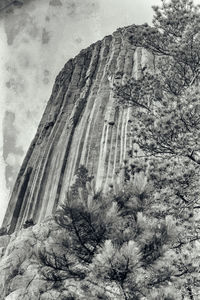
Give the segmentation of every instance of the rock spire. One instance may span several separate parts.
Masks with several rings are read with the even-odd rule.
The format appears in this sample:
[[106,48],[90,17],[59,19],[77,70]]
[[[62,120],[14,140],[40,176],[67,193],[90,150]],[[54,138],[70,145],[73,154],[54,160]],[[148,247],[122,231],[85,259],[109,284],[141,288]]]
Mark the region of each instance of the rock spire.
[[133,47],[129,42],[129,37],[131,33],[131,26],[116,31],[111,35],[83,50],[73,59],[69,60],[56,78],[52,93],[38,128],[36,135],[31,144],[23,163],[14,187],[3,224],[11,232],[19,229],[27,222],[38,223],[56,210],[57,204],[65,200],[65,194],[72,182],[77,169],[82,165],[86,167],[91,175],[95,176],[96,188],[106,190],[113,181],[119,169],[127,158],[128,152],[133,148],[133,122],[130,108],[124,109],[116,105],[112,89],[113,83],[118,84],[133,76],[137,78],[141,75],[143,69],[154,68],[154,57],[144,49]]

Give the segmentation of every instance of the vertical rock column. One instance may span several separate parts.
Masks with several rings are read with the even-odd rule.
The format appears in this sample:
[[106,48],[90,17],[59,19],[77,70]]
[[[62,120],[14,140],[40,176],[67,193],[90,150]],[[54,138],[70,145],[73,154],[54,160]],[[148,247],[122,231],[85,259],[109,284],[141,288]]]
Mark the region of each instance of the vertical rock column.
[[3,226],[7,226],[10,231],[18,230],[27,220],[31,220],[36,224],[55,211],[58,203],[64,201],[66,192],[73,181],[76,170],[83,164],[96,179],[96,189],[102,189],[106,191],[108,187],[113,181],[117,172],[127,158],[128,152],[133,148],[132,135],[132,110],[128,108],[124,109],[116,105],[112,88],[113,84],[121,84],[134,75],[138,79],[144,67],[150,65],[152,60],[151,55],[141,48],[136,49],[128,42],[126,29],[117,31],[111,35],[83,50],[66,64],[56,79],[51,96],[38,128],[36,135],[28,151],[16,181],[4,220]]

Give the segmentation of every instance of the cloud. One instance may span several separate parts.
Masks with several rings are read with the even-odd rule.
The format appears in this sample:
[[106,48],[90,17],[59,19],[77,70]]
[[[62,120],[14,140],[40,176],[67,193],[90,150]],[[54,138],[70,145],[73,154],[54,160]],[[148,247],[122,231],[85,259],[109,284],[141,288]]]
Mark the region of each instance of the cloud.
[[50,40],[50,33],[44,28],[43,27],[42,36],[42,42],[43,44],[47,44]]
[[13,167],[14,166],[17,164],[17,156],[12,153],[9,153],[5,161],[6,161],[7,164]]
[[16,10],[5,19],[5,31],[6,29],[7,39],[8,45],[12,45],[17,37],[20,35],[29,34],[27,35],[33,39],[34,39],[38,36],[39,30],[38,25],[35,21],[34,17],[33,17],[27,12],[21,9],[22,10]]
[[51,0],[49,3],[49,5],[56,6],[62,6],[62,2],[59,0]]
[[9,197],[9,189],[6,188],[5,170],[5,162],[3,158],[2,148],[1,150],[0,148],[0,179],[1,177],[0,184],[0,204],[1,208],[0,213],[0,226],[1,226],[7,206]]
[[[0,138],[0,208],[1,206],[0,213],[0,227],[7,207],[9,195],[9,189],[7,189],[6,185],[5,170],[6,166],[5,161],[3,157],[3,118],[5,110],[6,110],[5,97],[4,74],[1,70],[0,75],[0,89],[1,93],[0,110],[0,133],[1,131]],[[4,60],[6,53],[7,55],[6,36],[5,32],[3,29],[3,25],[1,20],[0,22],[0,35],[1,39],[0,56],[0,69],[4,71]]]
[[6,111],[4,116],[3,125],[3,156],[5,163],[5,175],[4,175],[6,182],[6,187],[10,190],[13,185],[17,175],[17,172],[21,164],[23,155],[24,155],[24,152],[22,148],[16,145],[16,141],[18,132],[15,127],[15,114],[12,112]]

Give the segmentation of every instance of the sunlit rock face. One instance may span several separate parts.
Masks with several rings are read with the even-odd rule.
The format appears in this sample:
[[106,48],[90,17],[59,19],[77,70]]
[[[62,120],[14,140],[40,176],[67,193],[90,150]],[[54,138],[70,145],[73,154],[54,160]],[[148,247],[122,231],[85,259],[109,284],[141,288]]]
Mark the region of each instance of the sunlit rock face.
[[[138,78],[144,69],[154,69],[154,57],[144,49],[131,46],[129,42],[129,36],[131,32],[131,26],[116,31],[111,35],[83,50],[73,59],[69,60],[56,78],[52,93],[34,139],[31,144],[16,181],[4,221],[3,226],[8,228],[10,232],[17,230],[28,220],[37,223],[53,213],[60,202],[64,201],[66,192],[73,181],[76,170],[83,164],[95,178],[96,188],[106,190],[116,177],[118,171],[128,157],[128,152],[133,148],[133,124],[131,108],[117,107],[112,88],[113,84],[120,84],[132,76]],[[26,123],[23,128],[26,130]]]

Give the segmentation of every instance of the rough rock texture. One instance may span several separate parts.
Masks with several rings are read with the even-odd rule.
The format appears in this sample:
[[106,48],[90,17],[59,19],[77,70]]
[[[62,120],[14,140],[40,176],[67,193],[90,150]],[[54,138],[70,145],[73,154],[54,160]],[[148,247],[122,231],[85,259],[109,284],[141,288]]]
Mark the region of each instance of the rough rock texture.
[[95,178],[96,182],[96,189],[102,188],[106,190],[113,180],[127,156],[128,152],[133,146],[132,118],[130,109],[117,108],[112,89],[113,83],[117,84],[124,81],[133,76],[138,78],[144,69],[154,68],[154,56],[143,49],[131,46],[128,39],[131,34],[131,26],[116,31],[113,35],[107,36],[102,40],[81,51],[75,58],[68,61],[56,79],[51,96],[41,121],[36,135],[28,151],[16,181],[4,221],[3,226],[8,228],[10,233],[21,228],[24,223],[31,220],[34,224],[42,221],[47,216],[54,212],[59,202],[64,200],[66,191],[72,183],[75,173],[80,165],[84,165]]
[[[133,140],[133,122],[130,108],[124,109],[116,105],[112,89],[113,84],[118,84],[133,76],[139,78],[144,70],[153,70],[155,66],[155,60],[152,54],[141,48],[135,48],[128,42],[131,34],[131,26],[116,31],[113,35],[106,37],[82,51],[75,58],[68,61],[56,79],[51,96],[34,139],[31,144],[20,171],[11,197],[3,224],[4,228],[0,230],[0,268],[1,272],[0,287],[0,300],[20,300],[73,299],[68,297],[78,290],[79,299],[86,299],[86,294],[74,279],[63,281],[61,285],[55,287],[53,283],[43,279],[41,273],[44,267],[40,261],[38,252],[41,247],[58,249],[59,236],[63,236],[64,232],[56,225],[51,216],[60,202],[64,201],[66,192],[73,181],[76,170],[83,164],[95,178],[96,188],[106,190],[112,182],[116,179],[116,175],[128,156],[128,152],[134,147]],[[91,293],[88,299],[97,299]],[[120,300],[116,292],[114,300]]]
[[[0,237],[0,249],[1,255],[0,266],[1,270],[0,291],[0,299],[4,299],[8,300],[15,299],[39,299],[38,294],[40,290],[46,284],[42,281],[40,286],[39,274],[38,270],[39,268],[39,263],[37,258],[36,260],[36,248],[39,243],[44,242],[48,238],[49,232],[51,229],[50,225],[47,221],[45,226],[44,224],[36,225],[33,231],[32,227],[27,228],[29,229],[24,229],[19,232],[15,232],[12,236],[6,235]],[[34,278],[34,287],[32,283]],[[29,285],[32,288],[29,291]],[[46,227],[48,225],[48,230]]]
[[[16,231],[11,235],[0,236],[0,268],[1,272],[0,279],[0,300],[70,300],[73,295],[76,294],[76,299],[83,300],[87,299],[96,300],[96,296],[92,294],[94,289],[90,290],[89,294],[84,290],[84,286],[88,285],[88,280],[79,281],[73,278],[69,278],[60,282],[50,281],[46,280],[42,273],[47,267],[41,261],[38,254],[40,250],[45,248],[47,251],[51,251],[52,248],[57,255],[59,248],[59,239],[65,236],[67,240],[66,232],[57,225],[51,217],[48,217],[45,221],[30,227]],[[111,295],[111,299],[119,300],[121,299],[118,293],[113,291],[113,287],[108,287],[106,292]],[[105,291],[105,285],[98,283],[100,291]],[[89,280],[90,286],[92,284]]]

